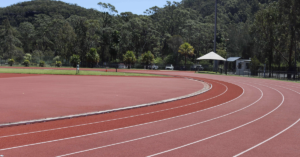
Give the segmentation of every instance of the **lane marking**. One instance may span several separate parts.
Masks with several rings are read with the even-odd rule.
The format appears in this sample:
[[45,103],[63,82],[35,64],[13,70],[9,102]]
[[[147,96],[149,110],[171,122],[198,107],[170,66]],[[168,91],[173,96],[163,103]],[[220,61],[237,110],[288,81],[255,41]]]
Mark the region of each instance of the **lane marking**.
[[250,85],[251,86],[257,88],[261,93],[261,94],[260,98],[251,104],[245,107],[235,111],[229,113],[224,115],[207,120],[201,122],[195,123],[194,124],[182,127],[167,131],[151,135],[138,138],[130,140],[117,143],[112,144],[99,147],[89,149],[75,152],[58,156],[56,157],[62,157],[77,154],[86,152],[91,151],[108,147],[122,144],[127,143],[144,139],[156,136],[161,135],[172,132],[188,128],[202,124],[208,122],[218,119],[223,118],[230,115],[238,112],[250,107],[258,102],[262,99],[264,94],[263,94],[262,90],[254,86]]
[[[285,129],[275,135],[260,143],[240,153],[232,157],[237,157],[243,154],[252,150],[253,149],[254,149],[259,146],[273,139],[283,133],[288,130],[295,125],[300,121],[300,119],[297,120],[297,121]],[[280,87],[285,89],[290,90],[298,94],[300,94],[300,93],[292,89],[277,85],[273,85],[275,86]],[[267,83],[263,82],[264,85],[271,85],[268,83]],[[253,83],[256,84],[258,83]],[[297,88],[296,86],[295,88]],[[274,84],[271,84],[272,85]]]
[[280,93],[282,97],[282,101],[276,108],[264,115],[256,119],[244,124],[229,130],[220,133],[203,139],[186,144],[178,147],[161,152],[151,155],[150,155],[146,157],[151,157],[163,154],[179,149],[195,144],[212,138],[222,135],[227,133],[238,129],[248,125],[261,119],[269,115],[275,111],[280,107],[281,107],[285,99],[284,95],[278,90],[274,88],[270,87],[267,87],[272,89],[275,90]]
[[120,128],[110,130],[99,132],[88,134],[78,136],[74,136],[72,137],[59,139],[53,140],[42,142],[30,144],[24,145],[13,147],[2,149],[0,149],[0,151],[2,151],[14,149],[26,147],[31,146],[39,145],[49,143],[61,141],[72,139],[84,137],[100,134],[114,131],[126,129],[145,125],[159,122],[168,120],[177,118],[186,116],[197,113],[201,112],[218,107],[233,101],[239,98],[243,95],[244,95],[244,89],[241,87],[239,87],[243,89],[243,93],[238,97],[229,101],[206,109],[193,112],[178,116],[168,118],[156,121],[149,122],[131,126]]
[[[199,103],[207,101],[218,97],[224,94],[228,91],[228,87],[225,85],[221,83],[213,81],[214,82],[222,85],[227,89],[224,92],[214,97],[200,101],[185,105],[171,108],[166,109],[162,110],[160,110],[152,112],[141,114],[125,117],[113,119],[107,120],[96,122],[89,123],[77,125],[70,126],[57,128],[52,129],[48,129],[44,130],[30,132],[26,133],[16,134],[4,136],[0,136],[0,139],[3,138],[18,136],[32,134],[36,133],[47,132],[52,131],[65,129],[77,127],[90,125],[102,123],[107,122],[113,121],[126,119],[135,117],[147,115],[157,113],[171,110],[185,107],[193,105]],[[213,87],[211,84],[211,88]]]
[[233,156],[233,157],[237,157],[247,152],[252,150],[253,149],[254,149],[259,146],[273,139],[283,133],[291,128],[295,125],[300,121],[300,119],[297,120],[297,121],[285,129],[275,135],[260,143],[242,152],[238,154]]

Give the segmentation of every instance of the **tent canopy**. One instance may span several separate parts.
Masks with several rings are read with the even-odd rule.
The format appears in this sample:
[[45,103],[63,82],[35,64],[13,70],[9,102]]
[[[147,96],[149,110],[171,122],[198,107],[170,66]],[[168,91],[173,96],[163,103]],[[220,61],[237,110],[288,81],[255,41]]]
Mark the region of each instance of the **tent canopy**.
[[197,58],[197,60],[218,60],[225,61],[225,59],[219,55],[214,52],[211,52],[201,57]]
[[229,62],[233,62],[241,58],[242,57],[230,57],[226,60]]

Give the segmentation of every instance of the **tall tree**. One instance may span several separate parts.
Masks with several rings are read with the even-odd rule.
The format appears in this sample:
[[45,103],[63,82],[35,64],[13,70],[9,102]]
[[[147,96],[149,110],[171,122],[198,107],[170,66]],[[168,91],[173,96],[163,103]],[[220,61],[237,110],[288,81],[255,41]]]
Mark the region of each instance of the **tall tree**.
[[17,53],[22,53],[23,50],[20,48],[22,45],[21,41],[16,37],[18,34],[17,30],[13,28],[10,24],[9,20],[7,19],[5,19],[3,23],[4,23],[4,29],[2,29],[2,31],[0,35],[0,42],[3,52],[2,51],[4,58],[12,58],[13,56],[19,54]]
[[29,53],[33,51],[33,46],[34,40],[33,42],[35,35],[35,28],[33,24],[29,22],[24,22],[22,23],[21,23],[19,27],[18,28],[18,29],[20,33],[20,37],[21,37],[20,39],[23,44],[23,48],[26,53]]

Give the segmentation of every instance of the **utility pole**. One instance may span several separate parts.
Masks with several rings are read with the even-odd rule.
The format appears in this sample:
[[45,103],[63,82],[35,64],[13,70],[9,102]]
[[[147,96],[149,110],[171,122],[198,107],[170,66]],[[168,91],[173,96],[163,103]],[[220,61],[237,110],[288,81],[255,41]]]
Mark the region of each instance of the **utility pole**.
[[[215,22],[214,37],[214,51],[216,54],[216,46],[217,40],[216,42],[217,28],[217,0],[215,0]],[[216,59],[214,62],[214,68],[217,73],[218,70],[218,62]]]
[[[298,72],[297,71],[297,35],[295,30],[295,71],[294,78],[296,81],[296,76]],[[298,75],[298,77],[299,77],[299,76]]]
[[228,43],[226,43],[230,40],[229,39],[225,39],[226,49],[225,47],[226,52],[226,56],[225,69],[225,73],[227,76],[228,64],[227,59],[229,56],[227,50]]

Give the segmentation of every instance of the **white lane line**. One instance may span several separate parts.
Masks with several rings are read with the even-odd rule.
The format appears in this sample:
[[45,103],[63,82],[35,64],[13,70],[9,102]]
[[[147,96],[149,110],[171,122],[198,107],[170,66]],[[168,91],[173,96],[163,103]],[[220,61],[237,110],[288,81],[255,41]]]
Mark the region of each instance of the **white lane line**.
[[[259,146],[273,139],[289,129],[295,125],[300,121],[300,119],[297,120],[297,121],[290,126],[285,129],[282,131],[273,136],[266,140],[246,150],[232,157],[237,157],[253,149],[254,149]],[[290,90],[298,94],[300,94],[300,93],[292,89],[277,85],[270,84],[274,86],[275,86]],[[264,82],[265,85],[271,85],[268,83],[266,83]],[[258,83],[253,83],[256,84]],[[297,88],[296,86],[295,88]]]
[[[89,149],[76,152],[71,153],[58,156],[56,157],[62,157],[77,154],[86,152],[91,151],[108,147],[122,144],[131,142],[148,138],[156,136],[161,135],[172,132],[188,128],[202,124],[208,122],[225,117],[235,113],[243,110],[255,104],[262,99],[263,95],[264,95],[260,88],[254,87],[256,88],[261,92],[261,97],[253,103],[245,107],[235,111],[229,113],[221,116],[217,117],[204,121],[196,123],[195,123],[191,125],[186,126],[171,130],[155,134],[138,138],[130,140],[117,143],[112,144],[99,147]],[[251,86],[253,87],[255,86]]]
[[285,99],[284,95],[278,90],[274,88],[269,87],[267,87],[272,89],[275,90],[280,93],[282,97],[282,101],[276,108],[264,115],[256,119],[244,124],[229,130],[220,133],[206,138],[183,145],[178,147],[161,152],[151,155],[150,155],[146,157],[151,157],[163,154],[179,149],[195,144],[212,138],[222,135],[227,133],[238,129],[248,125],[261,119],[267,116],[275,111],[280,107],[281,107]]
[[283,133],[291,128],[295,125],[300,121],[300,119],[297,120],[297,121],[285,129],[275,135],[260,143],[242,152],[238,154],[233,156],[233,157],[237,157],[253,149],[254,149],[259,146],[273,139]]
[[[66,129],[71,128],[84,126],[96,124],[107,122],[113,121],[126,119],[135,117],[147,115],[162,112],[172,110],[189,106],[199,103],[207,101],[218,97],[225,94],[228,90],[228,87],[222,83],[216,82],[217,83],[222,85],[227,89],[224,92],[214,97],[200,101],[189,104],[184,105],[176,107],[166,109],[142,114],[134,115],[126,117],[119,118],[107,120],[95,122],[83,124],[70,126],[57,128],[44,130],[30,132],[17,134],[10,135],[4,136],[0,136],[0,139],[3,138],[18,136],[31,134],[45,132],[53,131],[58,130]],[[213,87],[211,84],[211,88]],[[216,81],[211,81],[214,82]]]
[[0,149],[0,151],[15,149],[20,148],[31,146],[39,145],[49,143],[61,141],[72,139],[84,137],[100,134],[114,131],[126,129],[145,125],[159,122],[168,120],[173,119],[190,115],[201,112],[218,107],[233,101],[239,98],[243,95],[244,95],[244,89],[241,87],[243,89],[243,93],[238,97],[229,101],[216,106],[211,107],[206,109],[193,112],[182,115],[177,116],[164,119],[156,121],[145,123],[140,124],[126,127],[114,129],[105,131],[99,132],[88,134],[78,136],[68,137],[70,138],[65,138],[54,140],[42,142],[30,144],[24,145],[13,147],[2,149]]

